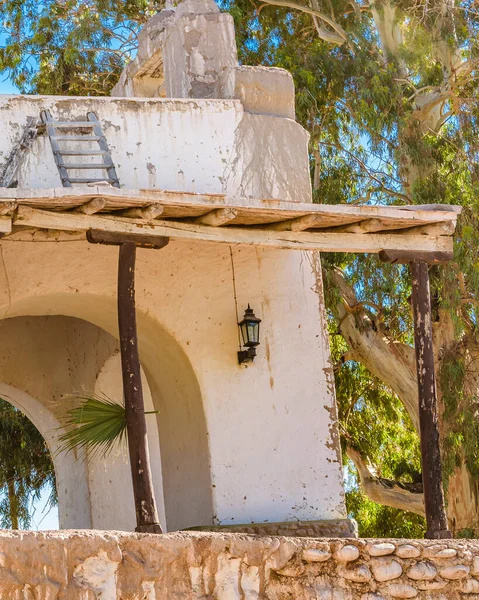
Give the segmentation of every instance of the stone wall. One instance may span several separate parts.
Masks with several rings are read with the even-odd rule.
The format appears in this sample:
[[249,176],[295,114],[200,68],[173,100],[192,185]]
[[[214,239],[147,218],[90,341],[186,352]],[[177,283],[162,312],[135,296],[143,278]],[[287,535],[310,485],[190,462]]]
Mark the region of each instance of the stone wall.
[[181,533],[158,536],[99,532],[67,531],[40,533],[4,532],[0,534],[0,597],[15,600],[117,600],[196,600],[382,600],[412,598],[420,600],[455,600],[461,598],[479,600],[479,541],[369,540],[329,540],[259,537],[229,534]]
[[346,519],[330,519],[326,520],[313,520],[303,521],[299,520],[278,522],[268,522],[230,525],[204,526],[188,528],[189,531],[217,532],[218,533],[240,533],[265,536],[306,537],[326,538],[330,537],[341,538],[357,537],[357,527],[354,520]]

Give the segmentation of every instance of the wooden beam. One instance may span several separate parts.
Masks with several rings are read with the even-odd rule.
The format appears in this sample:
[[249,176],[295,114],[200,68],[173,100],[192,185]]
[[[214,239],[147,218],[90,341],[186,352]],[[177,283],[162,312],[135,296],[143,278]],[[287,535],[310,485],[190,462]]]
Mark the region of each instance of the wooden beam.
[[450,221],[444,221],[446,222],[435,223],[405,228],[394,232],[399,235],[407,234],[406,235],[412,234],[415,235],[417,234],[433,236],[450,236],[454,234],[455,228],[455,223]]
[[441,464],[436,385],[433,345],[430,289],[427,263],[419,260],[411,262],[410,266],[412,277],[412,299],[414,318],[414,330],[417,373],[419,410],[420,434],[422,465],[422,473],[427,530],[425,537],[435,539],[453,538],[448,528],[442,483],[442,468]]
[[148,221],[153,220],[160,216],[164,211],[164,207],[160,204],[152,204],[144,208],[133,208],[124,210],[119,212],[118,215],[123,217],[134,218],[140,218]]
[[[452,243],[449,250],[438,250],[430,252],[421,250],[418,248],[415,250],[408,250],[390,249],[379,251],[379,257],[382,262],[393,264],[408,264],[414,261],[422,261],[431,264],[440,264],[448,262],[453,259],[453,254]],[[441,239],[452,239],[450,238],[444,237]],[[442,238],[431,238],[439,240]],[[421,240],[420,236],[417,237]]]
[[4,216],[0,216],[0,237],[2,237],[11,233],[12,231],[12,218],[10,217]]
[[198,224],[206,225],[210,226],[217,227],[221,226],[235,219],[239,211],[231,208],[221,208],[210,212],[204,215],[197,218],[194,222]]
[[325,220],[321,215],[311,214],[308,214],[289,220],[278,222],[267,226],[267,229],[274,231],[291,231],[296,232],[303,231],[314,226],[320,223]]
[[158,249],[164,248],[169,242],[169,238],[151,234],[149,235],[143,235],[132,233],[120,233],[109,231],[105,231],[90,229],[86,233],[87,240],[91,243],[106,245],[118,245],[126,243],[132,243],[141,248]]
[[107,203],[106,199],[103,197],[96,197],[82,205],[76,208],[73,212],[81,214],[90,215],[97,213],[105,207]]
[[1,204],[0,205],[0,216],[4,216],[8,215],[12,213],[16,210],[17,206],[17,202],[6,202]]
[[85,231],[92,229],[122,233],[134,233],[141,236],[154,235],[188,240],[229,244],[252,245],[263,247],[303,250],[317,250],[327,252],[376,253],[382,250],[394,250],[432,253],[452,253],[452,238],[441,236],[441,237],[394,235],[388,233],[363,235],[314,232],[278,232],[257,228],[231,226],[227,227],[212,227],[189,223],[170,221],[155,221],[155,223],[147,223],[106,216],[51,212],[19,206],[13,224],[37,228],[70,231]]
[[358,222],[336,227],[328,230],[328,231],[342,233],[350,233],[365,234],[379,231],[388,229],[387,221],[380,219],[374,218],[370,218]]

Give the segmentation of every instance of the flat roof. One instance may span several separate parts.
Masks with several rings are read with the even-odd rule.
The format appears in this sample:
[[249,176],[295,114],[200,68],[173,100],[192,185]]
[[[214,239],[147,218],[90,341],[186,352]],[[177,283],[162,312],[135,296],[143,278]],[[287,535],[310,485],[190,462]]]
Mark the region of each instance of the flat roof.
[[212,195],[150,189],[118,189],[107,186],[85,186],[73,188],[0,189],[0,232],[10,237],[25,229],[35,230],[42,229],[82,233],[90,229],[150,235],[155,234],[178,239],[290,249],[364,253],[377,253],[383,250],[414,250],[420,252],[452,252],[453,236],[461,207],[447,205],[403,206],[358,206],[347,204],[335,205],[298,203],[267,199],[233,198],[218,194]]

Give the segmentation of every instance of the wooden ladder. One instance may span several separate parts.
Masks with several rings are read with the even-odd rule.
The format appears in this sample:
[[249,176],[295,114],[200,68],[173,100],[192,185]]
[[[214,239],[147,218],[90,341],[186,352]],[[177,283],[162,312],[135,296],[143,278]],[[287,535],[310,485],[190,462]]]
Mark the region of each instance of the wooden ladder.
[[[58,168],[63,187],[72,187],[72,184],[88,184],[106,182],[119,189],[120,185],[110,153],[106,139],[102,131],[101,126],[95,113],[89,111],[86,121],[53,121],[49,110],[44,110],[40,114],[50,140],[55,162]],[[103,170],[107,171],[107,177],[101,178],[88,177],[80,178],[72,178],[69,173],[70,170]],[[61,148],[60,143],[64,142],[97,142],[98,150],[87,146],[83,149],[77,149]],[[101,157],[102,162],[90,163],[86,162],[72,163],[65,163],[64,158],[68,156]],[[78,133],[78,130],[84,130],[89,128],[89,134]],[[62,135],[70,130],[72,134]]]

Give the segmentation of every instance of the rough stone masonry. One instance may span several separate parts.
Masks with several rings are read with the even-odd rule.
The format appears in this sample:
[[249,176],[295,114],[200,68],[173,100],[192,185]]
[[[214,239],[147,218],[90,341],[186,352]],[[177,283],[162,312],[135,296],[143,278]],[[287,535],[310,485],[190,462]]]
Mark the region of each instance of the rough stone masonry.
[[443,542],[420,540],[361,540],[266,537],[231,534],[181,532],[159,536],[95,531],[17,532],[0,532],[0,598],[11,600],[253,600],[380,600],[415,598],[419,600],[455,600],[461,598],[479,600],[479,544],[473,541],[453,540]]

